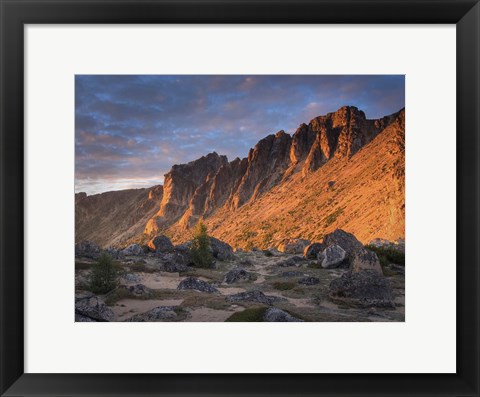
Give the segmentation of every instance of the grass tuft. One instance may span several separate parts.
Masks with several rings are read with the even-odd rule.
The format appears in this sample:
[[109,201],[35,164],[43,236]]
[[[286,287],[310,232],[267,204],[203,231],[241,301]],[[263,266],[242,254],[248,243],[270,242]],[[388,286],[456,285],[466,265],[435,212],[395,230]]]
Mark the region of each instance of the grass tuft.
[[376,253],[380,261],[380,263],[383,267],[391,263],[403,266],[405,266],[405,254],[391,247],[379,247],[372,245],[367,245],[364,247]]

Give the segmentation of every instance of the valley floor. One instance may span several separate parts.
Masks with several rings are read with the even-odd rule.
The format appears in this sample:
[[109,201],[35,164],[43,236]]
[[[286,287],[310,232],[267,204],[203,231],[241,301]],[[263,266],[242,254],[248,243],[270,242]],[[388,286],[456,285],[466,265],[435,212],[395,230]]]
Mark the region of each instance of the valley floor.
[[[263,251],[237,252],[233,261],[217,261],[215,269],[190,268],[182,273],[172,273],[159,270],[159,259],[153,255],[138,257],[130,257],[120,262],[122,268],[121,285],[106,295],[95,296],[84,289],[91,262],[76,260],[76,302],[95,299],[97,309],[101,305],[107,321],[179,321],[202,322],[244,321],[264,321],[265,312],[270,308],[276,308],[298,320],[318,322],[378,322],[405,321],[405,285],[404,268],[394,267],[383,269],[393,288],[395,308],[367,308],[351,307],[331,300],[328,293],[330,282],[339,277],[348,270],[338,269],[323,269],[314,262],[297,256],[276,252],[271,256],[266,256]],[[214,293],[190,289],[184,290],[177,289],[180,283],[190,277],[206,282],[215,289]],[[229,284],[225,283],[225,276],[233,269],[245,269],[249,278]],[[248,291],[260,291],[264,294],[252,295],[247,300],[231,297]],[[87,316],[76,315],[76,321],[98,321]],[[308,285],[308,280],[313,280],[317,284]]]

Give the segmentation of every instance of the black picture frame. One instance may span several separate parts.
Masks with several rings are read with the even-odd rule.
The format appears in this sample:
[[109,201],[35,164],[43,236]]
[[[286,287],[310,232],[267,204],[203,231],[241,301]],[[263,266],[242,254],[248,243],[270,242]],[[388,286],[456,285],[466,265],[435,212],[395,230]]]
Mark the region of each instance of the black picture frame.
[[[120,395],[135,396],[204,395],[269,396],[273,395],[372,396],[479,396],[479,225],[480,83],[480,6],[477,0],[319,0],[315,1],[299,0],[246,1],[230,0],[141,0],[137,1],[85,0],[0,0],[1,24],[1,94],[0,245],[1,308],[0,329],[1,349],[0,392],[2,396],[49,396]],[[66,374],[40,374],[24,373],[24,182],[24,24],[57,24],[230,23],[357,23],[456,24],[457,108],[457,164],[457,370],[456,374]]]

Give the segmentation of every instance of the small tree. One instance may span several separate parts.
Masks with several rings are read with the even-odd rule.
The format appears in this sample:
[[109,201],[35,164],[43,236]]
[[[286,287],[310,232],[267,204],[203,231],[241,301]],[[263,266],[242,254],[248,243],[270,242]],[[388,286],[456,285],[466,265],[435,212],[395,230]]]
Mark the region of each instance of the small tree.
[[210,239],[207,233],[207,228],[201,220],[196,226],[193,234],[193,238],[191,248],[191,252],[193,263],[198,267],[211,267],[213,260],[210,243]]
[[111,256],[107,253],[103,252],[99,258],[98,262],[91,267],[91,272],[89,278],[89,289],[93,292],[99,294],[103,294],[108,292],[112,290],[117,287],[118,283],[118,269]]

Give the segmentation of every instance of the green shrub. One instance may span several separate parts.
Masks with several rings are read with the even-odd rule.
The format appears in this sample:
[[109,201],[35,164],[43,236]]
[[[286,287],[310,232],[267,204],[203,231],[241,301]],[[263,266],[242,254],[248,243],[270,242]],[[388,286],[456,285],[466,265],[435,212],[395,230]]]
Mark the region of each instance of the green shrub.
[[367,245],[364,247],[376,253],[380,261],[380,263],[383,267],[391,263],[403,266],[405,266],[405,254],[391,247],[378,247],[374,245]]
[[98,294],[104,294],[112,290],[117,287],[118,283],[119,268],[115,263],[110,255],[106,253],[102,253],[97,263],[93,264],[91,267],[91,272],[89,276],[89,282],[88,286],[91,291]]
[[269,250],[263,250],[264,255],[267,257],[272,257],[273,255],[271,251]]
[[256,308],[252,308],[246,309],[240,312],[235,313],[225,320],[227,322],[263,322],[263,318],[264,314],[267,308],[265,307]]
[[190,250],[191,252],[192,260],[195,266],[205,268],[211,267],[213,260],[213,258],[211,250],[210,239],[207,233],[207,228],[204,223],[200,221],[196,226],[194,231],[192,243]]

